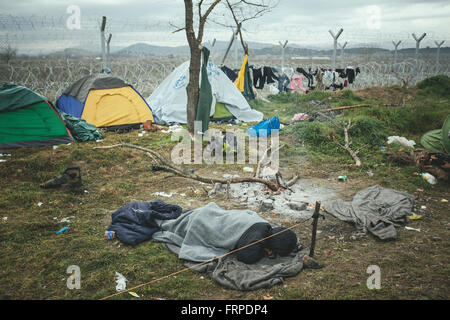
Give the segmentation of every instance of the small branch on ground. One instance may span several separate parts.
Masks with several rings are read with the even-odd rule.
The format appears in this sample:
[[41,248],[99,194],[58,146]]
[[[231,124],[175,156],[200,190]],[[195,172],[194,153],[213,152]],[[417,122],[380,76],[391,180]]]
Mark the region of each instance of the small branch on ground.
[[159,160],[159,164],[153,164],[153,166],[162,169],[173,172],[176,175],[186,178],[191,179],[210,184],[219,183],[223,184],[232,183],[255,182],[264,184],[273,191],[277,191],[280,186],[274,182],[259,178],[255,177],[234,178],[230,179],[223,179],[204,177],[191,172],[186,172],[181,168],[174,165],[171,161],[166,159],[158,153],[150,149],[130,144],[124,143],[114,145],[99,147],[95,147],[92,149],[109,149],[117,147],[125,147],[132,148],[148,153],[155,159]]
[[356,167],[360,167],[361,166],[361,162],[358,156],[359,152],[359,150],[355,151],[350,148],[351,142],[349,138],[349,130],[353,127],[350,118],[347,125],[342,125],[341,129],[342,128],[344,132],[344,145],[340,144],[333,136],[334,141],[342,148],[348,152],[354,160],[355,161],[355,165]]

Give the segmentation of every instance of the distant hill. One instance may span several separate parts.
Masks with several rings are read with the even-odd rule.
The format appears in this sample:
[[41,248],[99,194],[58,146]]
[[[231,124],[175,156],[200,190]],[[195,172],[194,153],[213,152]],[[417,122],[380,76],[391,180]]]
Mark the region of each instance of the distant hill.
[[[113,56],[141,56],[145,57],[147,56],[170,55],[189,55],[190,51],[188,45],[182,46],[162,46],[152,45],[145,43],[137,43],[118,50],[112,53]],[[216,41],[214,47],[214,52],[225,52],[229,43],[225,41]],[[248,42],[249,46],[253,49],[261,49],[270,46],[270,44],[261,43],[253,42]],[[210,48],[210,45],[207,41],[202,44],[206,47]],[[238,42],[238,49],[240,53],[242,49],[240,42]]]
[[125,47],[110,54],[113,56],[125,56],[130,57],[137,56],[146,57],[162,55],[179,54],[189,54],[189,46],[180,46],[176,47],[162,46],[151,45],[144,43],[138,43]]
[[49,58],[75,58],[88,57],[97,56],[100,54],[97,52],[79,48],[67,48],[62,50],[52,52],[45,55]]
[[[115,48],[111,50],[112,57],[146,57],[159,56],[182,55],[188,56],[190,52],[188,45],[180,46],[161,46],[144,43],[138,43],[122,48]],[[81,48],[66,48],[66,49],[53,52],[46,55],[51,58],[70,58],[97,57],[101,55],[99,51],[92,51]],[[331,56],[334,51],[331,49],[324,50],[307,48],[294,44],[288,44],[285,50],[286,56]],[[249,46],[249,53],[256,56],[265,55],[271,55],[278,56],[282,53],[279,45],[254,42],[248,42]],[[371,54],[381,53],[387,54],[394,51],[381,48],[355,47],[357,48],[346,48],[345,53],[350,55]],[[213,49],[216,55],[223,55],[228,45],[228,41],[216,41]],[[437,49],[432,47],[420,48],[420,54],[435,54]],[[407,48],[398,50],[399,54],[413,55],[416,48]],[[450,47],[444,47],[440,49],[442,54],[450,54]],[[238,54],[243,55],[243,50],[238,39]],[[209,42],[204,42],[204,46],[210,48]],[[230,50],[229,55],[234,53],[233,46]],[[338,55],[340,55],[340,49],[338,49]]]

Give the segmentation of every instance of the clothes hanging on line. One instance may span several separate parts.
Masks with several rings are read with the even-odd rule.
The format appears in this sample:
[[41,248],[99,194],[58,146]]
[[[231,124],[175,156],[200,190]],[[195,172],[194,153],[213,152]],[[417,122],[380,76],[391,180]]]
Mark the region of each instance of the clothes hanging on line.
[[295,91],[300,90],[304,93],[306,93],[306,89],[303,86],[303,75],[294,75],[291,79],[291,81],[288,88]]
[[264,81],[263,77],[262,68],[249,67],[252,69],[253,73],[253,84],[256,89],[263,89],[264,85]]
[[304,69],[299,67],[295,70],[300,73],[308,79],[308,87],[310,87],[313,83],[313,76],[309,73],[311,72],[306,72]]
[[281,92],[285,92],[289,91],[290,78],[287,75],[283,74],[278,78],[278,90]]
[[279,79],[278,78],[273,71],[272,68],[267,66],[257,68],[253,67],[251,67],[253,71],[253,84],[256,89],[263,89],[265,84],[271,84],[276,82],[274,81]]
[[235,72],[231,69],[225,66],[222,66],[221,69],[233,83],[236,80],[237,76],[238,76],[236,72]]

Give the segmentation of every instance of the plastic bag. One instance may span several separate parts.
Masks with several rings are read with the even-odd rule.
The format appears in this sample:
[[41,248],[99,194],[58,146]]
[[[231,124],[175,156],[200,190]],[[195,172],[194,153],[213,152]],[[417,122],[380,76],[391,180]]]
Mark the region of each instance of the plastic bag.
[[117,283],[116,287],[116,291],[122,291],[126,289],[126,283],[127,279],[121,274],[117,272],[115,273],[116,279],[116,283]]

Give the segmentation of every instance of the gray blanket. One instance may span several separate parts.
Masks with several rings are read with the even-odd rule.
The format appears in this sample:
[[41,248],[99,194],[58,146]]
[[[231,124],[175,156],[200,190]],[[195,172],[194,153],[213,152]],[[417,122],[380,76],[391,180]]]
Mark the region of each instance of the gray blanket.
[[376,185],[357,192],[352,201],[348,202],[341,200],[336,200],[324,202],[323,206],[326,211],[342,221],[354,223],[357,229],[366,232],[368,231],[381,240],[391,240],[397,238],[397,232],[394,228],[408,223],[408,217],[413,211],[415,197],[409,193],[381,187]]
[[[184,213],[175,220],[158,221],[162,231],[156,232],[153,236],[154,241],[163,242],[167,248],[181,259],[185,261],[185,265],[199,272],[207,272],[213,280],[228,288],[238,290],[254,290],[262,288],[268,288],[283,282],[283,278],[297,275],[303,268],[302,257],[309,251],[305,248],[288,256],[271,259],[267,257],[254,264],[246,264],[237,260],[234,254],[224,255],[234,249],[238,240],[245,230],[255,223],[260,222],[267,222],[255,212],[247,210],[223,210],[214,203],[210,203],[206,206]],[[196,266],[200,263],[217,257],[221,257],[211,262]]]
[[243,233],[252,225],[259,222],[267,222],[255,212],[248,210],[223,210],[214,203],[209,203],[208,205],[184,213],[174,220],[161,220],[157,222],[160,227],[161,231],[154,234],[152,239],[156,241],[172,243],[180,247],[178,255],[180,259],[196,262],[202,262],[224,254],[235,248],[237,242]]

